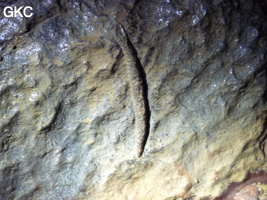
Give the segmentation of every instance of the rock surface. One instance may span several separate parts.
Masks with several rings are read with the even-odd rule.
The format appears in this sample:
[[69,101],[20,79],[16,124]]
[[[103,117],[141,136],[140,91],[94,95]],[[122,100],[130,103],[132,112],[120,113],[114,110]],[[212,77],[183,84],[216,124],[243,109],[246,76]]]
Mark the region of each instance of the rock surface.
[[250,185],[247,186],[237,193],[234,199],[235,200],[258,200],[259,192],[256,186]]
[[[212,1],[132,0],[121,1],[109,0],[88,1],[46,0],[33,1],[27,0],[15,0],[8,3],[0,3],[0,54],[0,197],[4,200],[16,199],[61,200],[73,199],[116,200],[157,200],[214,198],[220,195],[230,183],[243,181],[248,173],[267,169],[266,161],[267,145],[267,112],[266,69],[267,37],[266,4],[250,0],[216,0]],[[118,23],[123,25],[136,52],[145,73],[150,114],[150,130],[142,158],[135,158],[134,115],[125,68],[127,64],[119,45],[114,39],[115,27]],[[34,15],[30,18],[5,18],[1,11],[8,5],[18,6],[27,5],[34,7]]]

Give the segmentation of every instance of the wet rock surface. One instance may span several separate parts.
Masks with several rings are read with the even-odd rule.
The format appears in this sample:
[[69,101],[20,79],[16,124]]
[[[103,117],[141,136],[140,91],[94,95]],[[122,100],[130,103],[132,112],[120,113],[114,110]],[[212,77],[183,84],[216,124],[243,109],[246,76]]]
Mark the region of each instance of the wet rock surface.
[[[108,199],[147,200],[215,198],[225,191],[230,183],[243,181],[249,172],[260,170],[267,170],[266,161],[267,146],[266,67],[267,34],[265,4],[254,1],[192,1],[188,0],[176,1],[82,1],[59,1],[47,0],[33,1],[9,1],[12,6],[28,5],[34,7],[34,15],[30,18],[6,18],[0,14],[0,100],[0,199]],[[123,25],[135,50],[145,74],[150,113],[149,134],[142,158],[135,158],[134,114],[125,67],[127,63],[121,48],[114,38],[116,24]],[[0,3],[0,13],[7,3]]]

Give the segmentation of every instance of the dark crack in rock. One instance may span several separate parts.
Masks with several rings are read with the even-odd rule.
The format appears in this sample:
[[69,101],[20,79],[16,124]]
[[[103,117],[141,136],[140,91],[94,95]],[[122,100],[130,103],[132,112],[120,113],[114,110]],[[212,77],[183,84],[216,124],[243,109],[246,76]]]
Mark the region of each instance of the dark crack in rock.
[[[267,43],[266,2],[250,0],[216,0],[212,1],[196,0],[162,0],[145,1],[133,0],[122,1],[108,0],[87,1],[79,0],[41,0],[35,1],[23,0],[0,2],[0,134],[0,199],[60,199],[129,200],[214,199],[224,193],[231,183],[244,181],[249,174],[266,171],[267,137],[267,89]],[[127,60],[112,36],[117,25],[121,23],[126,30],[146,75],[148,101],[151,114],[149,135],[142,157],[135,159],[134,113],[126,71]],[[16,6],[28,5],[34,7],[34,15],[29,18],[5,18],[1,12],[7,5]]]

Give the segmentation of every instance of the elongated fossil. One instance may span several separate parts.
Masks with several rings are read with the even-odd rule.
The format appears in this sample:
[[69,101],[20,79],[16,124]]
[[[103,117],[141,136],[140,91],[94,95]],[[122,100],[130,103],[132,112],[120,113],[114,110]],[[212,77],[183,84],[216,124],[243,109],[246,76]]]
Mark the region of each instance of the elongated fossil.
[[149,130],[149,110],[148,101],[145,89],[146,85],[145,78],[144,74],[142,74],[142,67],[135,50],[125,30],[122,25],[117,25],[116,29],[115,38],[122,50],[125,57],[127,69],[127,74],[128,80],[130,87],[130,93],[134,111],[135,115],[135,131],[134,129],[135,140],[136,156],[141,157],[143,153],[147,139]]

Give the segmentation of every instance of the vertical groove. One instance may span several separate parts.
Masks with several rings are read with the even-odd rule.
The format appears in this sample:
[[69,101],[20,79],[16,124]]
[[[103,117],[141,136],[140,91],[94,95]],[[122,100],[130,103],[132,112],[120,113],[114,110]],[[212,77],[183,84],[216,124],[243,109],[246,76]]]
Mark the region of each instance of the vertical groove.
[[148,136],[149,132],[149,122],[150,114],[148,101],[147,94],[147,85],[144,71],[140,62],[137,56],[137,54],[124,29],[122,25],[118,25],[116,28],[115,38],[122,50],[126,60],[127,71],[127,75],[130,87],[130,93],[134,111],[135,115],[135,131],[134,129],[135,140],[136,156],[141,157],[143,153]]

